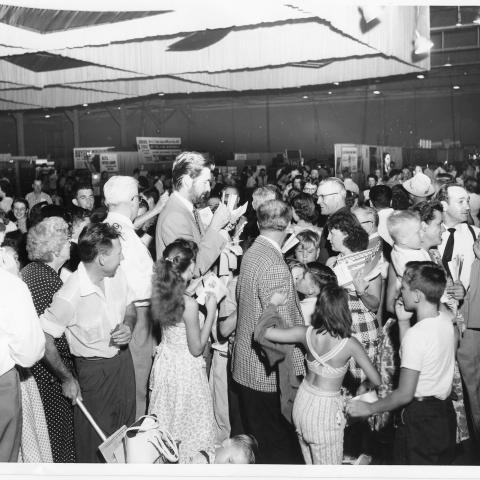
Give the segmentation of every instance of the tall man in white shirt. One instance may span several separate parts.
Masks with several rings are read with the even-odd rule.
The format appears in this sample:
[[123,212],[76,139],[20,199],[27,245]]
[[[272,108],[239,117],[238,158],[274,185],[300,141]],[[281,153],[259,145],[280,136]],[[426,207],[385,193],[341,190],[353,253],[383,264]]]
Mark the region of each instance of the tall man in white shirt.
[[[394,464],[427,465],[452,464],[455,454],[456,428],[456,417],[450,396],[452,386],[454,370],[456,338],[452,320],[448,314],[439,312],[439,304],[446,285],[446,278],[443,269],[432,262],[408,262],[402,280],[401,299],[397,299],[396,312],[399,323],[401,340],[401,369],[398,388],[386,397],[370,404],[360,401],[351,401],[347,407],[348,413],[353,417],[370,415],[403,407],[394,440]],[[414,311],[418,322],[410,328],[410,321]]]
[[[120,234],[115,227],[105,223],[89,224],[82,232],[78,242],[80,261],[77,271],[72,274],[55,296],[51,305],[40,318],[47,344],[47,360],[62,370],[62,363],[52,337],[58,338],[65,332],[74,359],[77,378],[66,372],[63,387],[64,394],[75,404],[77,398],[83,399],[86,406],[105,434],[109,436],[123,425],[129,425],[135,420],[135,381],[133,363],[128,347],[136,319],[135,308],[132,302],[134,294],[129,288],[125,274],[119,266],[123,257],[119,238]],[[101,440],[81,411],[77,408],[74,413],[76,454],[79,463],[94,463],[100,460],[97,450]]]
[[[466,223],[470,209],[468,192],[462,187],[456,184],[451,183],[442,186],[436,196],[441,202],[444,209],[444,223],[446,230],[442,235],[442,244],[438,247],[444,266],[448,267],[448,262],[460,254],[463,259],[463,266],[460,278],[465,290],[469,290],[471,282],[479,282],[480,278],[470,274],[475,258],[473,247],[480,230],[479,228]],[[478,373],[478,359],[480,355],[479,312],[470,308],[464,312],[465,324],[466,329],[463,333],[458,350],[457,355],[460,370],[468,399],[468,405],[467,412],[471,419],[472,431],[471,436],[480,442],[480,377]]]
[[[342,210],[348,211],[346,204],[346,189],[344,183],[339,178],[333,177],[328,177],[320,182],[317,191],[318,203],[320,206],[322,215],[330,216],[335,213]],[[320,241],[320,253],[318,261],[324,263],[334,254],[328,237],[329,231],[326,224],[323,229]]]
[[196,152],[183,152],[176,157],[172,170],[172,183],[174,192],[169,198],[157,221],[156,234],[156,246],[157,258],[161,258],[164,248],[178,238],[182,238],[194,241],[199,248],[196,259],[195,270],[195,276],[200,276],[206,273],[218,258],[229,239],[228,233],[222,230],[230,220],[230,214],[225,204],[219,204],[209,225],[205,230],[195,205],[202,202],[210,191],[211,172],[206,164],[203,156]]
[[18,458],[21,437],[22,423],[21,395],[19,377],[15,365],[30,367],[43,357],[45,349],[45,339],[33,303],[30,292],[24,282],[4,269],[0,268],[0,319],[0,462],[16,462]]
[[469,193],[462,187],[454,183],[450,183],[442,186],[437,194],[437,199],[442,203],[443,209],[443,222],[446,230],[442,233],[442,243],[437,247],[442,257],[442,261],[446,269],[449,274],[448,262],[455,258],[459,255],[463,257],[463,266],[460,279],[465,289],[469,290],[471,266],[475,257],[473,251],[473,244],[480,231],[478,227],[467,225],[467,221],[470,209],[469,202]]
[[151,295],[151,285],[153,269],[153,261],[147,248],[135,231],[133,222],[137,216],[139,205],[138,182],[134,177],[126,176],[113,176],[103,186],[105,202],[108,208],[108,214],[104,222],[116,226],[121,234],[119,239],[122,247],[123,260],[121,262],[121,266],[126,276],[128,284],[134,295],[134,301],[137,317],[136,324],[129,347],[132,355],[135,370],[136,390],[136,418],[146,414],[146,400],[148,379],[152,364],[154,344],[149,308]]

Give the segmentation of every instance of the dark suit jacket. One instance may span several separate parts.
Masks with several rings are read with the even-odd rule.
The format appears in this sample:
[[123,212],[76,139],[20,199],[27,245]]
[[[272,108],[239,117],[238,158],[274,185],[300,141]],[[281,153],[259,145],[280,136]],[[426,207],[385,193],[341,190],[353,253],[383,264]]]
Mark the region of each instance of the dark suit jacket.
[[193,240],[198,246],[199,250],[197,256],[195,270],[195,275],[200,276],[207,272],[219,256],[226,243],[226,239],[218,231],[208,228],[203,236],[198,227],[192,212],[188,210],[187,206],[174,194],[172,194],[160,214],[157,222],[156,231],[156,248],[157,258],[161,258],[165,247],[178,238],[183,238],[189,240]]
[[[277,308],[287,326],[304,325],[299,303],[292,276],[281,252],[274,247],[266,238],[259,236],[245,254],[243,258],[237,285],[238,311],[238,316],[233,353],[232,370],[234,380],[244,386],[259,391],[274,392],[278,390],[277,374],[262,361],[259,346],[253,340],[254,329],[264,311],[267,307],[273,293],[277,291],[286,291],[288,295],[287,305]],[[303,352],[296,347],[293,351],[293,362],[296,375],[301,375],[305,374]]]

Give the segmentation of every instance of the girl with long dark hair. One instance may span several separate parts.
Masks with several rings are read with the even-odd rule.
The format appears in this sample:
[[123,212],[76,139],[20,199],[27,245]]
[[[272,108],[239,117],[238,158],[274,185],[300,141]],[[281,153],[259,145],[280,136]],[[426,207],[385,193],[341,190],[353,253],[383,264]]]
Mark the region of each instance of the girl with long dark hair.
[[[381,378],[358,340],[351,336],[352,320],[348,305],[348,295],[345,290],[331,282],[323,287],[318,297],[315,311],[312,317],[312,323],[309,327],[301,326],[285,328],[268,327],[263,337],[271,342],[304,344],[306,351],[307,374],[300,387],[295,399],[292,414],[304,458],[307,464],[341,464],[343,456],[343,441],[345,422],[340,388],[352,357],[365,372],[371,383],[376,386],[380,385]],[[284,293],[275,293],[270,301],[272,305],[279,306],[287,300]]]
[[156,262],[153,277],[152,304],[153,320],[162,330],[162,340],[157,348],[150,379],[151,398],[148,413],[157,415],[161,427],[167,430],[179,444],[180,463],[184,463],[199,451],[205,451],[214,448],[215,433],[212,400],[207,378],[205,361],[202,355],[208,340],[216,313],[217,303],[213,295],[207,294],[205,302],[206,316],[204,323],[200,324],[198,303],[184,292],[193,276],[197,247],[194,242],[178,238],[164,250],[162,259]]

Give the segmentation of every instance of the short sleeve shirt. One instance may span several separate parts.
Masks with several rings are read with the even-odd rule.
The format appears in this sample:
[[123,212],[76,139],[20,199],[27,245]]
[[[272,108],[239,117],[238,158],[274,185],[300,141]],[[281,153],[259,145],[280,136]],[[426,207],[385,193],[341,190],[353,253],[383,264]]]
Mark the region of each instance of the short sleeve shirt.
[[93,283],[90,279],[83,263],[81,262],[76,272],[71,275],[60,290],[55,295],[52,303],[40,318],[41,324],[44,331],[57,339],[65,332],[73,356],[110,358],[118,354],[118,347],[110,345],[111,331],[124,320],[127,306],[134,300],[133,292],[129,289],[125,275],[120,266],[113,278],[103,278],[103,289]]
[[414,397],[433,396],[442,399],[447,398],[451,390],[453,378],[455,357],[454,352],[454,328],[451,318],[443,312],[436,317],[421,320],[407,331],[403,339],[400,352],[401,360],[401,367],[419,371],[419,378]]

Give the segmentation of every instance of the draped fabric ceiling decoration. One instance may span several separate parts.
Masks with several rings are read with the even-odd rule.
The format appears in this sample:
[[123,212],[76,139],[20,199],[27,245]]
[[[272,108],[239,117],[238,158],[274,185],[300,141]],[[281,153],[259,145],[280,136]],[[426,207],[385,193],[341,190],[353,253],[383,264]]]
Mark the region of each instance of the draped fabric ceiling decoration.
[[17,110],[65,108],[95,103],[117,101],[150,95],[225,92],[240,92],[300,87],[405,74],[430,69],[429,57],[416,58],[412,55],[415,30],[429,37],[429,15],[427,6],[384,6],[379,21],[366,25],[359,7],[313,0],[235,0],[118,0],[111,2],[89,0],[62,2],[51,0],[27,0],[0,2],[0,110]]

